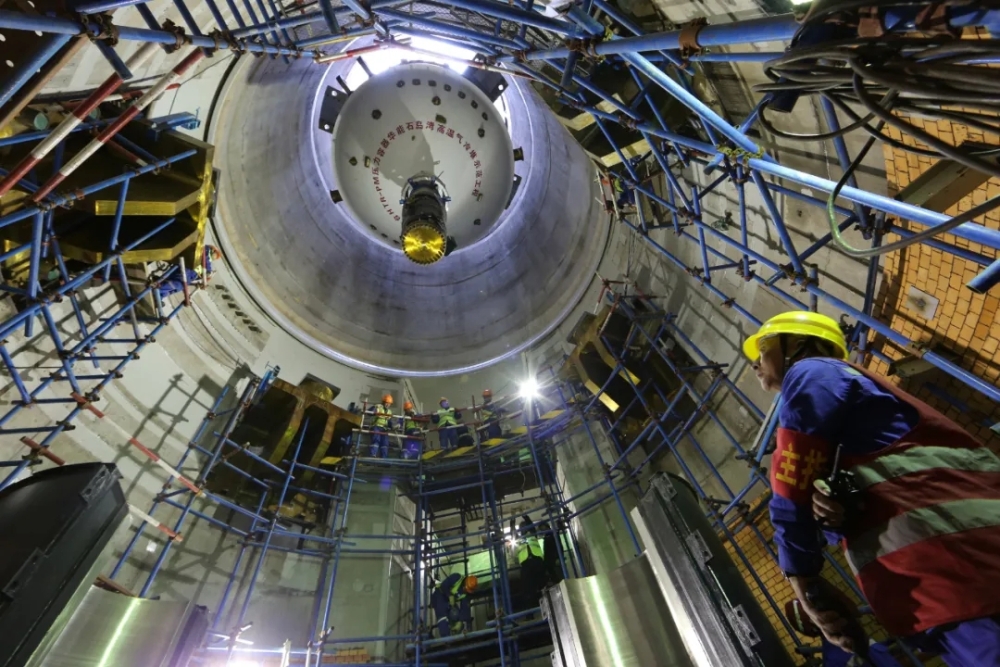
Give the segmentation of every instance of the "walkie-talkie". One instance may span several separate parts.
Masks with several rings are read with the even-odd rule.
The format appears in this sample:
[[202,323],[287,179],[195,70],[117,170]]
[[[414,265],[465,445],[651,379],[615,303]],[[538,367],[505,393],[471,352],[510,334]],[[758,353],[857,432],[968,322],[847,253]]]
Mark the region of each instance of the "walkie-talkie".
[[841,451],[843,446],[838,444],[834,457],[833,465],[830,474],[824,479],[817,480],[813,483],[817,489],[839,504],[844,508],[844,525],[848,523],[851,517],[855,515],[859,508],[861,491],[852,472],[840,468]]

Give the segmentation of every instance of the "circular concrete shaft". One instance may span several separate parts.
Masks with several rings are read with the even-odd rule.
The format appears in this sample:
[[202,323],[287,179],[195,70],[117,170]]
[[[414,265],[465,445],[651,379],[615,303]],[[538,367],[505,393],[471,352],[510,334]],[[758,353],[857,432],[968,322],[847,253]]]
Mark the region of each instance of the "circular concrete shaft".
[[224,83],[209,139],[217,146],[215,164],[221,171],[216,231],[232,269],[265,311],[291,334],[323,353],[356,367],[396,375],[433,375],[474,370],[521,351],[550,332],[570,312],[590,282],[606,243],[607,227],[596,169],[546,106],[525,83],[513,78],[505,96],[510,112],[512,146],[524,148],[525,160],[515,166],[523,180],[512,202],[484,239],[430,266],[420,266],[359,231],[346,208],[332,203],[332,161],[330,135],[317,129],[321,99],[338,74],[345,75],[352,61],[340,61],[325,68],[304,60],[286,66],[279,60],[244,58]]

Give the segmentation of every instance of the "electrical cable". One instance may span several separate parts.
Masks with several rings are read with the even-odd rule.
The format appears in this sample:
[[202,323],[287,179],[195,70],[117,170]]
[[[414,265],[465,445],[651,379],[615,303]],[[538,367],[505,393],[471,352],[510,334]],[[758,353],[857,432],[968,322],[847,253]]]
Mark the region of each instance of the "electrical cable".
[[[903,249],[909,246],[935,237],[990,211],[1000,205],[1000,194],[964,213],[960,214],[941,224],[929,228],[910,237],[891,244],[862,249],[853,247],[844,238],[838,225],[835,201],[838,195],[854,172],[859,166],[875,142],[875,137],[870,137],[862,149],[842,176],[830,194],[827,201],[827,215],[833,240],[849,256],[860,259],[873,257]],[[881,130],[881,121],[877,127]]]
[[[862,25],[859,10],[872,4],[863,0],[828,2],[817,0],[806,15],[789,51],[763,65],[769,82],[754,86],[755,91],[772,94],[761,106],[759,117],[762,127],[773,136],[792,141],[820,141],[840,138],[860,130],[894,148],[925,157],[949,159],[989,175],[1000,177],[1000,165],[994,159],[1000,147],[956,146],[928,133],[910,120],[944,121],[966,125],[970,129],[1000,137],[1000,79],[988,65],[1000,61],[1000,39],[960,39],[952,30],[939,34],[913,32],[921,26],[885,26],[886,8],[927,6],[926,0],[905,0],[878,3],[882,34],[872,38],[858,38],[854,32]],[[845,126],[818,133],[798,133],[776,128],[771,110],[790,95],[822,96],[849,119]],[[817,44],[804,44],[817,30],[842,36]],[[948,0],[938,3],[945,11],[968,4],[962,0]],[[1000,6],[1000,0],[985,1],[986,7]]]

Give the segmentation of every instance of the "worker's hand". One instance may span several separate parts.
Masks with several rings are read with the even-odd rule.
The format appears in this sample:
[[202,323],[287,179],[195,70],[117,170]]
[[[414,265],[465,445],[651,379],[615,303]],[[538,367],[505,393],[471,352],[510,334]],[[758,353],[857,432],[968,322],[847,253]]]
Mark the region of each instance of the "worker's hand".
[[830,497],[830,489],[823,480],[815,480],[814,485],[814,492],[812,496],[812,508],[814,517],[824,527],[834,529],[843,527],[845,520],[845,507]]
[[[864,634],[860,628],[853,603],[840,591],[820,577],[790,577],[789,581],[805,612],[830,643],[849,653],[856,653],[860,650],[864,652],[864,647],[859,645],[864,639]],[[806,592],[819,589],[822,601],[816,600],[814,595],[810,595]]]

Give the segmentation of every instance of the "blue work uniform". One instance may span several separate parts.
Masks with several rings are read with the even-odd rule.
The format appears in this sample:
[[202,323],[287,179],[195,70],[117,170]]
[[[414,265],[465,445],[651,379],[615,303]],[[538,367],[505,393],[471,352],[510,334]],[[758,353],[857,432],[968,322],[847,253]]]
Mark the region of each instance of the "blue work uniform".
[[376,457],[387,458],[389,449],[388,432],[389,425],[392,414],[390,409],[385,407],[381,404],[378,404],[369,410],[374,414],[370,450],[371,457]]
[[[172,278],[162,281],[159,288],[159,292],[161,300],[172,294],[178,293],[183,291],[183,281],[179,278]],[[186,269],[187,281],[189,285],[194,283],[200,279],[199,273],[191,269]],[[178,270],[174,275],[180,275]]]
[[471,610],[468,597],[463,587],[465,577],[461,574],[456,573],[448,576],[431,594],[431,603],[434,609],[437,620],[437,625],[440,638],[449,636],[454,632],[461,632],[464,627],[471,623]]
[[[817,576],[823,567],[823,544],[819,526],[812,513],[812,481],[829,473],[830,451],[821,448],[840,443],[842,460],[863,460],[894,444],[913,430],[921,416],[915,407],[846,362],[827,358],[809,358],[791,365],[783,380],[781,391],[782,404],[778,416],[781,429],[793,434],[795,449],[783,446],[779,431],[779,446],[771,462],[774,491],[769,507],[780,566],[787,575]],[[950,667],[1000,666],[1000,624],[995,616],[963,621],[919,632],[907,638],[908,643],[924,650],[940,654]],[[839,544],[844,537],[841,532],[826,530],[825,535],[829,544]]]
[[404,439],[403,454],[403,459],[415,459],[419,457],[420,453],[420,439],[421,431],[412,414],[407,414],[402,421],[402,430],[408,437]]
[[617,204],[619,208],[631,205],[635,205],[635,198],[634,191],[630,188],[624,187],[622,180],[616,177],[614,180],[614,189],[617,195]]

